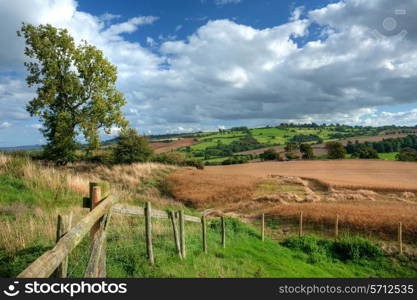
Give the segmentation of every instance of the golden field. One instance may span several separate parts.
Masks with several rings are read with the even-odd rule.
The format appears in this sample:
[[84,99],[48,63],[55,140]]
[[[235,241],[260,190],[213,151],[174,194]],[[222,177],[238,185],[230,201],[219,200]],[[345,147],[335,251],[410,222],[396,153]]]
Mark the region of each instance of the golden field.
[[336,215],[339,215],[340,223],[354,229],[395,234],[399,221],[403,223],[405,232],[409,235],[417,235],[417,163],[374,160],[330,160],[323,161],[266,162],[235,165],[206,167],[203,171],[190,168],[179,170],[169,175],[168,179],[173,197],[187,204],[216,214],[235,215],[248,218],[258,217],[262,213],[272,217],[284,217],[296,220],[300,212],[303,212],[305,221],[334,225]]

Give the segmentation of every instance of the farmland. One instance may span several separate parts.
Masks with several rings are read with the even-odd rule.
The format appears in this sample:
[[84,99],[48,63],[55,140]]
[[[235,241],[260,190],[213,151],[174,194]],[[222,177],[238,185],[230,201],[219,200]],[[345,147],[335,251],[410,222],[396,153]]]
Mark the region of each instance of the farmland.
[[[228,220],[228,247],[222,248],[219,242],[217,230],[219,223],[215,213],[207,211],[207,216],[212,217],[211,225],[208,230],[209,253],[202,252],[199,239],[200,224],[187,225],[187,236],[186,241],[189,254],[185,260],[179,260],[174,254],[175,245],[171,241],[171,225],[165,221],[154,223],[156,265],[151,267],[147,262],[146,255],[143,220],[129,217],[113,216],[108,239],[107,274],[111,277],[279,277],[287,276],[302,277],[414,277],[416,272],[414,263],[389,257],[368,242],[347,237],[336,241],[305,236],[306,242],[326,244],[326,252],[312,253],[297,247],[296,240],[288,240],[286,245],[268,238],[263,243],[259,238],[259,230],[252,225],[243,223],[236,218]],[[194,209],[191,202],[185,206],[180,202],[159,193],[157,189],[164,186],[164,191],[170,184],[164,180],[165,176],[179,169],[175,167],[150,163],[144,164],[118,165],[111,167],[81,163],[59,168],[46,165],[23,158],[0,155],[0,224],[3,229],[0,233],[0,277],[14,277],[36,258],[54,246],[56,214],[72,212],[77,223],[87,212],[80,205],[82,197],[88,193],[88,182],[92,180],[106,180],[113,183],[113,190],[121,197],[123,202],[139,206],[145,201],[150,201],[154,207],[164,209],[182,209],[189,214],[201,213],[201,209]],[[224,199],[229,198],[231,193],[249,196],[257,186],[259,177],[242,176],[233,181],[241,186],[234,186],[229,176],[212,178],[213,182],[219,189],[224,183],[223,194]],[[70,254],[69,277],[82,277],[88,260],[87,254],[90,245],[86,240]],[[341,257],[339,252],[332,250],[343,243],[362,243],[376,251],[372,259],[366,256],[354,260]],[[265,189],[271,184],[263,183]],[[190,194],[196,191],[191,189]]]
[[[369,147],[376,143],[383,143],[388,140],[404,139],[409,135],[415,135],[415,128],[408,128],[386,129],[386,127],[352,127],[344,125],[324,125],[304,124],[298,125],[282,124],[278,126],[258,128],[237,127],[229,129],[221,129],[217,132],[202,132],[172,135],[170,139],[168,134],[163,141],[156,136],[151,138],[151,146],[157,153],[168,152],[180,153],[190,159],[199,160],[208,165],[214,165],[229,164],[224,162],[228,160],[236,160],[236,156],[242,158],[240,163],[255,160],[266,150],[273,149],[284,157],[288,154],[286,147],[289,143],[295,145],[295,149],[289,151],[295,159],[302,157],[298,149],[299,145],[303,143],[310,144],[316,159],[326,159],[328,153],[326,147],[327,142],[335,141],[339,142],[346,147],[350,143],[365,145]],[[386,151],[379,146],[380,159],[396,160],[396,154],[387,155],[388,152],[398,152],[399,148]]]
[[171,182],[173,196],[187,205],[203,209],[208,209],[211,213],[237,215],[243,218],[257,217],[262,213],[278,218],[282,217],[296,220],[300,211],[304,211],[306,220],[311,223],[333,225],[336,214],[340,216],[340,222],[360,232],[374,232],[381,235],[395,236],[396,224],[401,220],[405,225],[407,234],[414,242],[417,231],[417,223],[415,219],[417,212],[417,185],[415,179],[417,175],[416,163],[375,160],[324,160],[318,161],[269,162],[225,166],[217,166],[207,167],[203,170],[179,170],[168,177]]

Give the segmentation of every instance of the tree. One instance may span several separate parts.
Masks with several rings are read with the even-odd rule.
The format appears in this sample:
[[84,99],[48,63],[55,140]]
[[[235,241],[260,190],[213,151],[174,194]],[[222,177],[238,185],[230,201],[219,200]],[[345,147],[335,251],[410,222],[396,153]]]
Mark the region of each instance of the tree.
[[370,147],[362,147],[352,154],[352,157],[356,158],[365,159],[378,159],[379,157],[378,152],[372,148]]
[[148,161],[151,157],[153,153],[153,149],[150,147],[148,142],[145,137],[139,135],[135,129],[131,128],[122,129],[120,134],[118,138],[117,144],[113,150],[115,162],[118,163],[126,163],[130,164],[136,162],[144,162]]
[[301,143],[299,149],[302,154],[302,158],[305,159],[312,159],[314,158],[314,154],[313,149],[311,145],[307,143],[303,143],[302,145]]
[[297,149],[297,144],[295,143],[289,142],[291,143],[288,143],[286,144],[284,149],[286,153],[287,152],[291,152]]
[[402,149],[401,150],[396,156],[397,160],[404,161],[417,161],[417,150],[412,148],[407,147]]
[[342,159],[345,157],[346,151],[345,147],[339,142],[327,142],[326,144],[326,148],[328,152],[328,158],[333,159]]
[[279,160],[280,156],[280,154],[276,151],[273,149],[267,149],[262,153],[260,154],[260,158],[265,161],[268,160]]
[[82,134],[88,143],[87,152],[99,148],[99,131],[102,127],[106,133],[110,133],[112,126],[124,127],[128,124],[123,116],[121,108],[126,102],[122,93],[116,89],[117,69],[103,55],[102,51],[84,41],[80,45],[76,45],[66,29],[58,29],[48,24],[36,26],[24,23],[17,34],[25,38],[26,46],[24,52],[29,59],[25,64],[29,74],[26,79],[28,86],[37,88],[37,96],[30,101],[26,108],[31,116],[38,116],[43,125],[42,132],[47,141],[45,152],[46,157],[62,165],[74,160],[76,150],[79,146],[76,141],[77,135]]

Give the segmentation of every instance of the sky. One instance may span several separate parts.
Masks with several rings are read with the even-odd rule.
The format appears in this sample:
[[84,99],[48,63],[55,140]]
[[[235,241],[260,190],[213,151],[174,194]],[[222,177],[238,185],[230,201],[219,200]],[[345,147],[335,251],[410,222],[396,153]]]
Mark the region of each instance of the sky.
[[[104,54],[118,69],[117,87],[124,93],[127,103],[123,110],[131,126],[143,134],[155,134],[214,130],[236,126],[258,127],[286,122],[309,123],[341,123],[353,125],[417,125],[417,0],[336,0],[332,1],[314,0],[180,0],[176,1],[148,0],[101,1],[83,0],[0,0],[0,147],[36,144],[44,144],[39,120],[26,112],[25,106],[35,95],[35,88],[27,88],[23,39],[16,36],[16,32],[24,21],[35,25],[48,23],[60,28],[67,28],[78,44],[83,39],[103,50]],[[118,134],[119,128],[113,128],[111,135],[102,135],[103,140]]]

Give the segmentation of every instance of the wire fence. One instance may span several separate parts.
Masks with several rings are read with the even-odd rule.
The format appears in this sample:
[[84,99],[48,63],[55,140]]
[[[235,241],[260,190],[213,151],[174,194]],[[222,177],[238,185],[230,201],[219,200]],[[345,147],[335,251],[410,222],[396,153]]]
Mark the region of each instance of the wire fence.
[[[403,224],[390,224],[383,228],[366,228],[352,224],[337,216],[334,217],[333,222],[329,222],[329,220],[324,220],[310,219],[308,213],[303,212],[301,218],[300,214],[286,215],[273,214],[264,216],[265,228],[265,236],[274,240],[281,241],[287,238],[305,235],[313,235],[324,238],[330,239],[334,239],[345,236],[360,236],[381,245],[390,252],[409,252],[417,246],[417,235]],[[261,230],[262,226],[262,218],[258,217],[253,220],[253,225]]]

